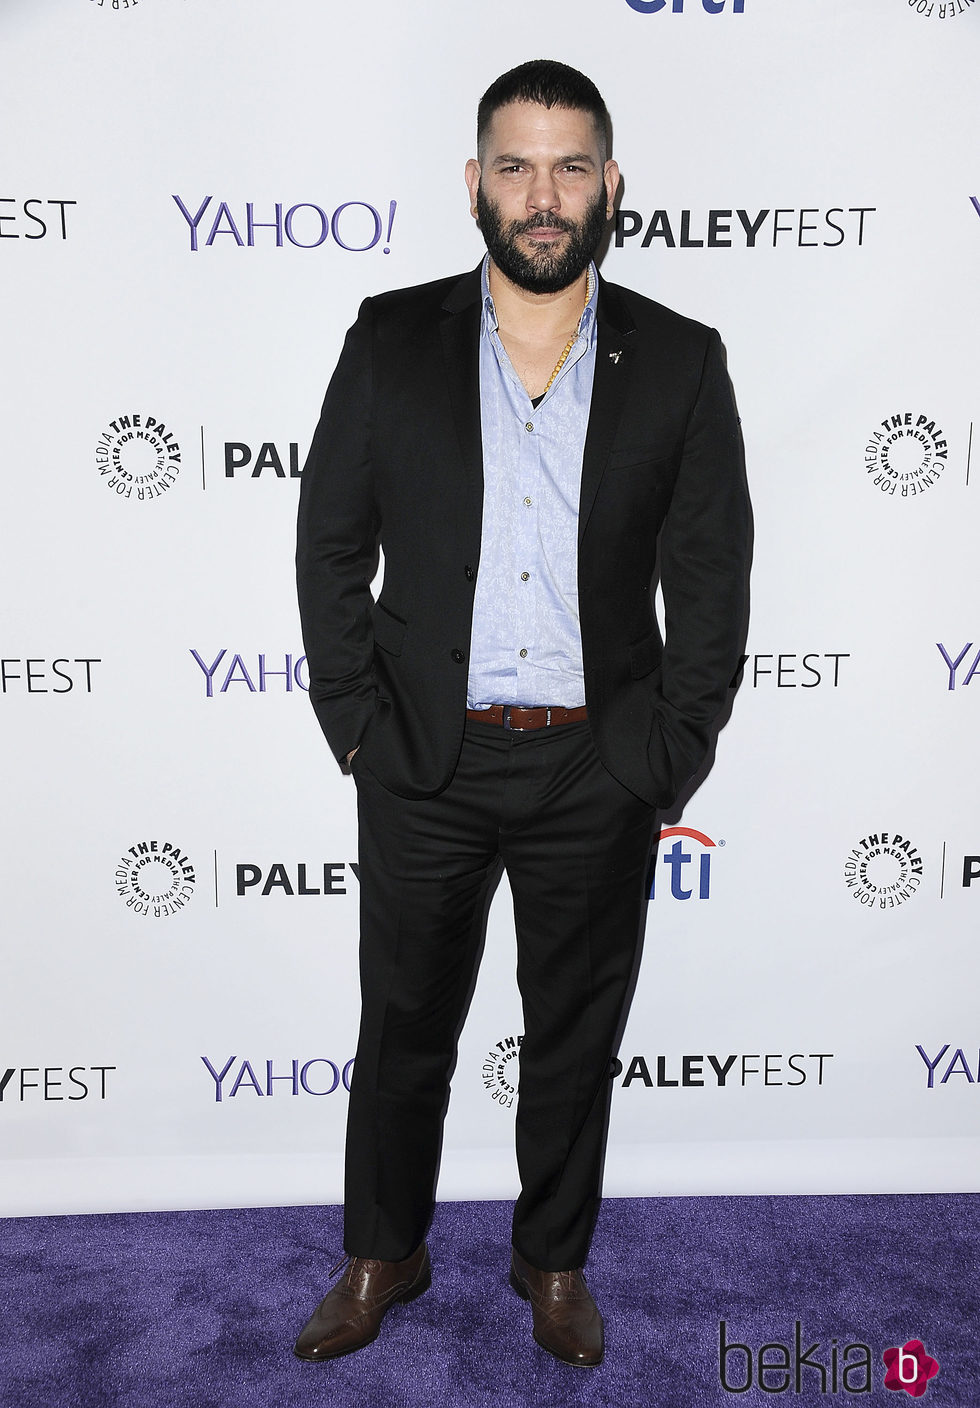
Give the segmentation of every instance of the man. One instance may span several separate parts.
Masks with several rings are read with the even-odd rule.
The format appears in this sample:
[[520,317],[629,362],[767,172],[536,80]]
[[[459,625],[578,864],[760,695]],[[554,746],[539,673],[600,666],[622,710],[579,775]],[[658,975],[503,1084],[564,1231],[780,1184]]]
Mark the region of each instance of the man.
[[[366,300],[343,348],[302,479],[297,573],[313,704],[333,753],[355,775],[359,814],[362,1014],[348,1119],[345,1244],[351,1263],[298,1338],[296,1354],[317,1361],[352,1351],[375,1339],[389,1306],[424,1292],[431,1277],[425,1242],[455,1043],[478,956],[487,898],[503,865],[513,890],[524,1023],[516,1136],[522,1191],[514,1212],[511,1286],[532,1304],[535,1339],[565,1363],[595,1366],[603,1356],[602,1322],[582,1275],[598,1200],[613,1050],[638,949],[656,813],[699,768],[738,661],[748,549],[739,430],[717,333],[600,279],[591,259],[612,211],[620,172],[608,152],[608,114],[592,81],[558,62],[534,61],[503,75],[485,94],[478,112],[478,158],[466,164],[467,187],[489,254],[474,273]],[[662,642],[650,595],[659,569],[667,629]],[[369,590],[381,543],[385,583],[376,603]]]

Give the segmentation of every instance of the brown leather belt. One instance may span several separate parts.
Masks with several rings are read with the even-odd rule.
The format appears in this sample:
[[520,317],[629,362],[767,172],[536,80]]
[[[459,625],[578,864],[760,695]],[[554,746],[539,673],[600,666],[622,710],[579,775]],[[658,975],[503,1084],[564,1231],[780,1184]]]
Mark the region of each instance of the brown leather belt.
[[515,731],[533,730],[581,721],[587,718],[587,706],[571,708],[560,706],[546,706],[530,707],[494,705],[486,709],[476,710],[466,709],[466,716],[468,720],[500,726]]

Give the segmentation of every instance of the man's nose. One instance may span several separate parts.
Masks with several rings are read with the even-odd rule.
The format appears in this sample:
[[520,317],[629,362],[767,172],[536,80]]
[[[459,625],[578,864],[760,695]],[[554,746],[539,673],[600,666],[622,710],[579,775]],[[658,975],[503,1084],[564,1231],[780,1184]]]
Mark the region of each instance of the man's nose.
[[560,197],[552,171],[548,170],[535,174],[530,186],[527,199],[527,208],[532,211],[541,212],[556,210],[560,207]]

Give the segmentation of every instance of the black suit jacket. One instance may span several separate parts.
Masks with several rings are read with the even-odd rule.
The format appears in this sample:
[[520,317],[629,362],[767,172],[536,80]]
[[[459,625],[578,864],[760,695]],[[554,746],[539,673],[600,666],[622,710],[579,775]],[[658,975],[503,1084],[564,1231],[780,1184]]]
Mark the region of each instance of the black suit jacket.
[[[435,795],[452,777],[463,736],[473,598],[480,553],[483,492],[479,380],[480,274],[476,272],[364,300],[334,373],[302,477],[297,556],[299,595],[313,706],[338,762],[359,744],[358,761],[392,791],[411,798]],[[600,280],[595,378],[583,463],[579,517],[579,604],[587,706],[598,753],[607,769],[636,795],[666,806],[701,764],[739,659],[748,557],[748,510],[738,423],[718,333],[628,290]],[[659,569],[665,608],[664,641],[655,617],[651,592]],[[380,543],[384,558],[384,583],[377,602],[369,590]]]

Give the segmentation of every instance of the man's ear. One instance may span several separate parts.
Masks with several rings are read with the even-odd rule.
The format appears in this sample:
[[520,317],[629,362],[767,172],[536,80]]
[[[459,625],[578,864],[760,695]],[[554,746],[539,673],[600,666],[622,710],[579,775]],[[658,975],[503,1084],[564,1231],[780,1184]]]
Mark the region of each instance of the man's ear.
[[481,168],[477,159],[472,158],[467,161],[465,169],[465,179],[470,197],[470,210],[473,217],[477,219],[477,196],[481,174]]
[[603,170],[603,179],[606,191],[607,202],[606,213],[606,218],[611,219],[614,212],[615,197],[620,181],[620,173],[617,162],[610,158],[605,164]]

